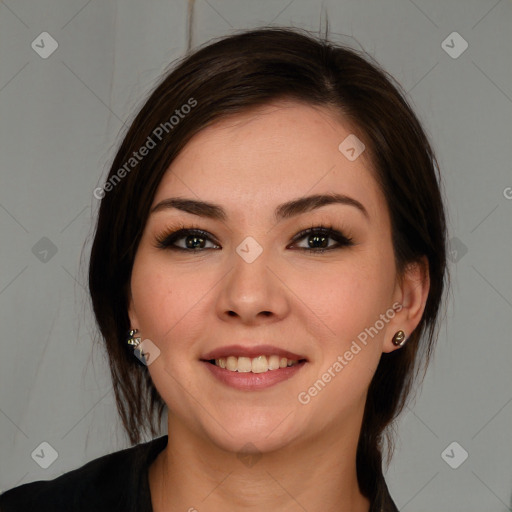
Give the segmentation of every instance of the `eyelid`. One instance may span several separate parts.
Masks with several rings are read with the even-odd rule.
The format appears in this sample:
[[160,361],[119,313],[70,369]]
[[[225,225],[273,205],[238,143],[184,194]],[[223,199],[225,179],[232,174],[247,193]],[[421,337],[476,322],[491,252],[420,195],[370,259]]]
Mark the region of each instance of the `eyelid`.
[[345,234],[344,230],[340,228],[333,227],[330,223],[314,223],[309,227],[301,229],[293,238],[292,241],[297,240],[311,233],[323,233],[327,235],[331,234],[340,235],[347,239],[351,239],[352,238],[349,234]]

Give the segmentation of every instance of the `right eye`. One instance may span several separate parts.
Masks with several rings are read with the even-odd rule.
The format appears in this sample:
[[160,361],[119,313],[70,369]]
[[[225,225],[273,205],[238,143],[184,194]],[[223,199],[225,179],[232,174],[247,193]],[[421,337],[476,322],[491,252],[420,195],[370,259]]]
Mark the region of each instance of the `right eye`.
[[[157,248],[190,252],[199,252],[210,249],[219,249],[220,247],[212,241],[212,237],[207,232],[197,229],[182,228],[175,231],[167,232],[157,238]],[[211,243],[213,247],[207,247],[206,243]]]

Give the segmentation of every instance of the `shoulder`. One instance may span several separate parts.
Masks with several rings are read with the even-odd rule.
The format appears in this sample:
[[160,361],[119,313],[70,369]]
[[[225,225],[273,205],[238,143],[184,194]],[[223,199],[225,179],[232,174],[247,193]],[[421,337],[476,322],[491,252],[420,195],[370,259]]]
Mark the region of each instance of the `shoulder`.
[[145,476],[147,472],[148,454],[166,444],[167,435],[149,442],[109,454],[93,460],[77,469],[68,472],[52,480],[31,482],[11,489],[0,495],[0,512],[29,512],[33,510],[39,512],[74,511],[93,511],[97,512],[119,510],[128,510],[128,503],[133,500],[133,494],[138,488],[141,476]]

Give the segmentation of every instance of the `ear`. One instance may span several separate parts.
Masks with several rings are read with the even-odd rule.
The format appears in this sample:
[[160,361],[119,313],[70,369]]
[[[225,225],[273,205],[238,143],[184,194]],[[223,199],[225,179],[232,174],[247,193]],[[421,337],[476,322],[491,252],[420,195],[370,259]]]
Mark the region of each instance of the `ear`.
[[392,339],[395,333],[399,330],[405,331],[406,340],[418,325],[423,315],[427,299],[430,286],[428,259],[424,256],[419,260],[407,265],[403,275],[397,280],[394,297],[397,305],[395,309],[396,313],[393,319],[389,322],[388,329],[386,329],[386,338],[383,343],[383,352],[389,353],[402,347],[393,344]]

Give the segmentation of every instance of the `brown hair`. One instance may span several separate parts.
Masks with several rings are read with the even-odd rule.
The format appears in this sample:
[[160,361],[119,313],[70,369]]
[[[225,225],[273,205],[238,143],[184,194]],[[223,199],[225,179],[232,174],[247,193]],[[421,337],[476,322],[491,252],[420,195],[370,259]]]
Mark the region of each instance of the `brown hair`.
[[[382,465],[383,433],[404,407],[423,361],[425,372],[437,337],[438,317],[446,279],[446,225],[436,160],[425,133],[399,87],[387,73],[355,51],[315,37],[303,30],[273,27],[250,30],[220,39],[184,57],[156,88],[133,121],[115,157],[103,192],[89,266],[89,285],[94,312],[107,349],[118,411],[131,442],[135,444],[141,441],[143,431],[149,426],[152,437],[158,434],[153,422],[156,411],[159,424],[165,404],[153,384],[147,368],[134,357],[125,340],[130,327],[127,309],[130,277],[134,259],[156,189],[169,166],[192,136],[215,121],[279,99],[290,99],[311,105],[324,106],[348,119],[366,146],[377,179],[388,204],[397,270],[400,276],[407,264],[427,256],[430,288],[423,317],[403,348],[382,356],[369,388],[357,453],[357,471],[361,493],[373,500],[382,490]],[[150,139],[157,144],[142,158],[132,162],[133,152],[148,144]],[[393,440],[387,429],[388,463],[392,453]]]

